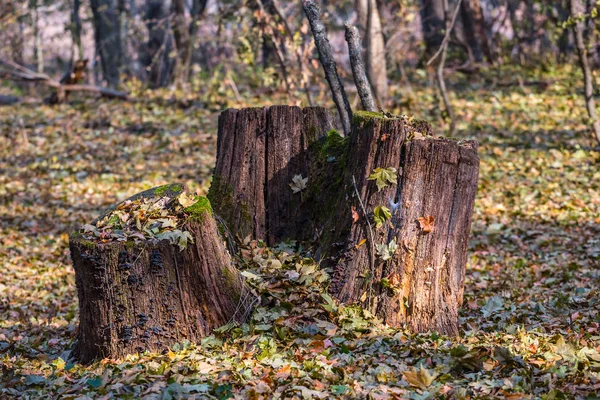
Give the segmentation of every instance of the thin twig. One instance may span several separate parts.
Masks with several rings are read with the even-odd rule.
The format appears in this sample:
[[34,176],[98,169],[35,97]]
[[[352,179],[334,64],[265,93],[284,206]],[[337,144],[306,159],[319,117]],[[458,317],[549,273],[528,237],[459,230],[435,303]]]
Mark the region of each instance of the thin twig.
[[368,227],[368,231],[370,236],[370,257],[369,259],[371,276],[369,282],[369,301],[371,297],[373,280],[375,275],[375,249],[374,234],[369,219],[367,212],[357,187],[356,180],[353,174],[352,178],[354,189],[364,216],[366,222]]

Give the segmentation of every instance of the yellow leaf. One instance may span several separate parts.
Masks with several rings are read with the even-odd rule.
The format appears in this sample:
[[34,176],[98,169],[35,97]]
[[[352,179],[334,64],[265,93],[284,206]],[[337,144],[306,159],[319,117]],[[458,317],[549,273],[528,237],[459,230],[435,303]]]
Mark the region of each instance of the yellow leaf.
[[361,303],[362,302],[365,302],[367,298],[367,294],[365,291],[360,298]]
[[362,239],[356,246],[355,244],[355,248],[358,249],[363,245],[365,244],[367,240],[366,239]]
[[424,389],[431,385],[435,379],[436,375],[431,373],[425,368],[421,364],[420,369],[412,368],[409,370],[403,372],[404,377],[407,382],[412,386],[417,388]]
[[179,195],[178,200],[181,205],[185,208],[187,208],[191,206],[197,202],[199,198],[192,194],[188,195],[188,194],[184,192]]

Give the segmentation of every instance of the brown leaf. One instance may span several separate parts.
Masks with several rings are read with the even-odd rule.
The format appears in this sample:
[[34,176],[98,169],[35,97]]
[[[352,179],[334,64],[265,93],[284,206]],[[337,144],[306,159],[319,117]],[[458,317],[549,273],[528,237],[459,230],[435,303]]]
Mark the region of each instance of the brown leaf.
[[409,370],[403,372],[404,377],[407,382],[412,386],[417,388],[424,389],[431,385],[435,379],[436,375],[431,373],[425,368],[421,364],[420,369],[412,368]]
[[428,216],[418,218],[418,220],[420,227],[423,231],[423,232],[428,233],[432,232],[434,227],[434,217],[430,215]]
[[390,284],[390,286],[395,287],[399,287],[400,285],[400,278],[398,273],[394,271],[388,276],[388,280]]
[[357,222],[359,218],[359,214],[357,213],[356,208],[355,206],[352,206],[351,210],[352,214],[352,219],[354,224],[355,223]]
[[278,369],[275,375],[275,379],[281,380],[285,380],[290,376],[291,372],[291,365],[287,364]]

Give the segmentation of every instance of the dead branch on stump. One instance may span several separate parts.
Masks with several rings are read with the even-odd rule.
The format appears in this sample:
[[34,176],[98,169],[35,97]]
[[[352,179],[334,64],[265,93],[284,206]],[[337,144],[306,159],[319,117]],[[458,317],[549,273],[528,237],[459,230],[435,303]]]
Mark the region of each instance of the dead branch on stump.
[[348,135],[351,129],[351,125],[352,111],[345,92],[343,84],[337,72],[336,62],[333,58],[331,47],[321,18],[319,9],[312,0],[303,0],[303,7],[309,22],[314,37],[315,45],[319,54],[319,58],[322,66],[341,120],[344,133]]
[[345,38],[347,42],[349,50],[349,55],[355,83],[363,108],[367,111],[377,111],[377,109],[369,80],[368,80],[362,56],[362,45],[360,35],[356,27],[346,22],[345,25]]

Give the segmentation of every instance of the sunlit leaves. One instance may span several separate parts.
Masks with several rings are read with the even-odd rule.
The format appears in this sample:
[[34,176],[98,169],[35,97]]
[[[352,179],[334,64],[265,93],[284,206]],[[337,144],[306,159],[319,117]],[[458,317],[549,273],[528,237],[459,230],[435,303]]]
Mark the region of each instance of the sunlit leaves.
[[398,248],[398,246],[394,238],[388,243],[382,243],[376,244],[376,251],[378,256],[382,261],[386,261],[391,259],[395,254]]
[[374,221],[376,225],[376,229],[383,225],[386,221],[390,220],[392,215],[390,211],[387,207],[383,206],[377,206],[374,210]]
[[375,168],[375,169],[368,178],[368,180],[374,180],[379,191],[388,186],[393,184],[397,184],[397,170],[393,166],[388,168]]

